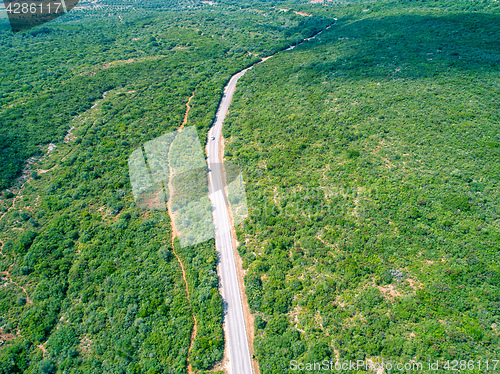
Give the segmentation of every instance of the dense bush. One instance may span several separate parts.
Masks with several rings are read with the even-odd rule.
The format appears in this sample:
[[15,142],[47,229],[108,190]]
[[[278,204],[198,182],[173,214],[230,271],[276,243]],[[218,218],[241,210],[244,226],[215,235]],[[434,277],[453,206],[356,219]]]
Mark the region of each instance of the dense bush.
[[255,349],[262,373],[288,372],[290,359],[309,361],[338,357],[342,360],[371,358],[407,362],[411,360],[493,359],[499,354],[499,280],[498,179],[500,168],[498,149],[498,86],[500,53],[497,37],[499,30],[498,6],[490,2],[379,1],[367,3],[314,7],[311,13],[337,14],[337,24],[312,40],[256,66],[240,80],[224,130],[227,159],[243,166],[249,205],[249,219],[238,228],[239,249],[247,272],[245,279],[250,307],[257,313]]

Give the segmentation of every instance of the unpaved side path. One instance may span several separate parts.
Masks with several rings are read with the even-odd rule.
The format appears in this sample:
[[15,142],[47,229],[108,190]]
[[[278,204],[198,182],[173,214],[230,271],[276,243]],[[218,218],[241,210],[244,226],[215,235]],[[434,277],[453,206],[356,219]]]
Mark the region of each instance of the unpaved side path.
[[[193,328],[191,333],[190,342],[187,358],[188,366],[187,368],[188,374],[194,374],[190,360],[190,354],[192,350],[194,342],[197,332],[197,321],[191,305],[189,289],[187,281],[185,269],[183,264],[179,256],[175,250],[174,244],[174,240],[177,235],[177,231],[175,225],[173,217],[173,210],[171,204],[170,198],[167,203],[167,208],[171,223],[172,231],[172,250],[176,258],[179,263],[181,268],[182,276],[185,286],[187,297],[188,304],[191,311],[192,316],[194,323]],[[184,118],[182,124],[178,129],[178,131],[181,131],[187,122],[188,115],[190,108],[189,104],[191,100],[194,96],[194,91],[186,103],[186,110]],[[174,171],[169,162],[169,173],[170,171],[168,186],[164,186],[170,191],[174,191],[173,190],[172,180],[174,175]],[[170,144],[169,155],[172,146],[173,142]]]

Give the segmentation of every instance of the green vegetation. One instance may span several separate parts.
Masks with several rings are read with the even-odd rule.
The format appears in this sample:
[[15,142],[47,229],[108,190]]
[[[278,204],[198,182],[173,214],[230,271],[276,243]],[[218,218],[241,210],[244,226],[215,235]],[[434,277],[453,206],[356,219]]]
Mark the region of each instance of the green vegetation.
[[197,323],[196,339],[190,356],[190,360],[194,370],[203,370],[211,368],[214,362],[221,360],[224,352],[224,332],[222,328],[223,308],[218,290],[219,282],[217,275],[217,255],[214,250],[215,244],[213,239],[205,243],[176,250],[185,266],[187,283],[189,287],[191,307],[195,315]]
[[365,359],[406,362],[410,360],[493,359],[499,356],[500,294],[499,244],[499,135],[500,55],[498,6],[491,2],[436,2],[382,1],[334,7],[319,5],[308,12],[322,12],[339,18],[337,24],[315,39],[280,54],[253,68],[240,80],[225,127],[226,159],[242,166],[248,195],[249,219],[238,228],[239,251],[248,272],[245,279],[250,306],[257,313],[255,349],[262,373],[288,372],[290,360]]
[[66,16],[45,26],[16,34],[6,30],[1,30],[0,92],[0,189],[8,188],[20,173],[27,159],[32,156],[41,155],[40,145],[62,140],[66,134],[71,119],[87,110],[107,91],[123,87],[142,87],[141,100],[164,104],[162,113],[155,112],[152,104],[137,106],[130,114],[134,119],[153,110],[154,124],[169,120],[171,103],[155,95],[162,84],[173,79],[181,81],[182,85],[177,84],[180,93],[188,96],[197,87],[197,94],[193,103],[193,123],[205,130],[212,122],[225,80],[242,68],[258,60],[257,55],[266,56],[312,34],[330,21],[320,17],[309,20],[292,13],[285,16],[273,9],[241,9],[230,6],[221,10],[203,7],[194,10],[160,13],[146,9],[113,14],[111,18],[106,10],[73,11]]
[[302,32],[313,32],[329,21],[321,17],[307,19],[293,14],[284,15],[264,5],[251,10],[228,5],[221,7],[199,6],[188,9],[183,4],[172,6],[160,2],[118,11],[118,5],[110,2],[111,7],[95,10],[76,10],[52,23],[16,34],[1,30],[0,89],[0,187],[3,191],[0,201],[0,271],[4,272],[0,289],[0,373],[185,373],[192,328],[196,317],[197,333],[189,356],[193,369],[200,372],[211,368],[223,356],[222,303],[218,290],[214,242],[175,250],[185,265],[189,294],[188,301],[180,266],[173,252],[170,221],[166,212],[141,211],[134,203],[129,182],[127,159],[132,151],[146,142],[179,127],[184,117],[187,99],[194,93],[187,124],[198,127],[203,142],[214,116],[224,85],[232,74],[251,64],[277,47],[283,48]]
[[[172,237],[167,213],[141,210],[133,203],[126,162],[133,149],[181,125],[189,96],[193,95],[187,126],[195,125],[204,143],[225,84],[232,74],[313,34],[339,19],[328,31],[290,51],[284,51],[247,72],[240,81],[225,127],[227,159],[243,167],[250,216],[237,230],[250,308],[255,312],[255,352],[262,373],[287,372],[290,360],[355,359],[396,360],[498,359],[500,343],[499,193],[499,65],[500,59],[498,3],[487,1],[425,1],[329,2],[325,5],[279,3],[281,7],[314,14],[308,18],[259,1],[222,2],[217,7],[190,2],[127,2],[108,0],[104,8],[77,10],[45,26],[15,34],[1,30],[0,89],[0,269],[3,278],[0,290],[0,373],[186,373],[187,357],[195,371],[206,372],[223,356],[222,304],[218,289],[214,240],[182,249]],[[189,297],[174,250],[184,265]],[[195,318],[198,332],[190,345]]]

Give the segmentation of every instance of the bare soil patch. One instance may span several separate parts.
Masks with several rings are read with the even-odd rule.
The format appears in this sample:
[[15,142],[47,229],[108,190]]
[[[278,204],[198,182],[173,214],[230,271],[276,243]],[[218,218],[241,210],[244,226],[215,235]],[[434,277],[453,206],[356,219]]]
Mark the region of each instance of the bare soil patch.
[[[173,252],[181,268],[182,277],[184,282],[186,291],[188,304],[191,311],[192,316],[194,323],[190,339],[190,345],[188,351],[188,358],[187,356],[188,367],[187,368],[188,374],[194,374],[190,360],[190,354],[192,350],[194,342],[197,332],[197,321],[194,313],[193,312],[190,300],[190,295],[184,266],[179,256],[175,250],[174,244],[174,240],[178,233],[174,221],[174,215],[170,198],[167,202],[167,210],[170,218],[172,231],[172,239],[171,243]],[[186,104],[186,111],[182,125],[177,130],[181,130],[187,122],[188,115],[190,108],[189,104],[191,100],[194,96],[194,91]],[[173,178],[174,174],[174,170],[169,163],[169,173],[170,171],[168,186],[169,191],[173,191],[173,186],[171,182]],[[170,145],[170,151],[173,143],[173,141]]]

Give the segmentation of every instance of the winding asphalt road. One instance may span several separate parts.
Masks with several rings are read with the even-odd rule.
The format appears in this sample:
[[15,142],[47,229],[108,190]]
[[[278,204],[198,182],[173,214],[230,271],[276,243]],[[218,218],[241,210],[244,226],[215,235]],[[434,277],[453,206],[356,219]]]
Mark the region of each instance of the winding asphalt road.
[[253,374],[241,298],[234,254],[234,249],[231,234],[231,228],[228,211],[228,205],[223,186],[223,174],[219,152],[221,144],[221,135],[223,123],[233,96],[238,79],[245,74],[248,69],[245,69],[232,77],[225,89],[223,97],[218,110],[215,125],[209,130],[207,150],[209,173],[209,190],[212,203],[215,229],[215,243],[220,259],[220,273],[222,285],[221,293],[226,305],[225,327],[228,353],[230,365],[230,372],[236,374]]
[[[214,126],[209,130],[207,148],[207,159],[209,170],[209,192],[213,210],[213,217],[215,228],[215,243],[220,259],[221,293],[226,305],[225,327],[230,368],[230,374],[249,374],[253,373],[244,317],[243,308],[236,267],[229,215],[228,211],[229,207],[224,189],[222,163],[220,156],[222,134],[222,127],[238,81],[252,66],[234,75],[224,89],[224,95],[219,106]],[[298,45],[315,38],[321,31],[313,36],[302,41]],[[263,59],[259,63],[263,62],[272,56]],[[287,51],[296,47],[292,46]],[[326,28],[330,28],[333,24]]]

